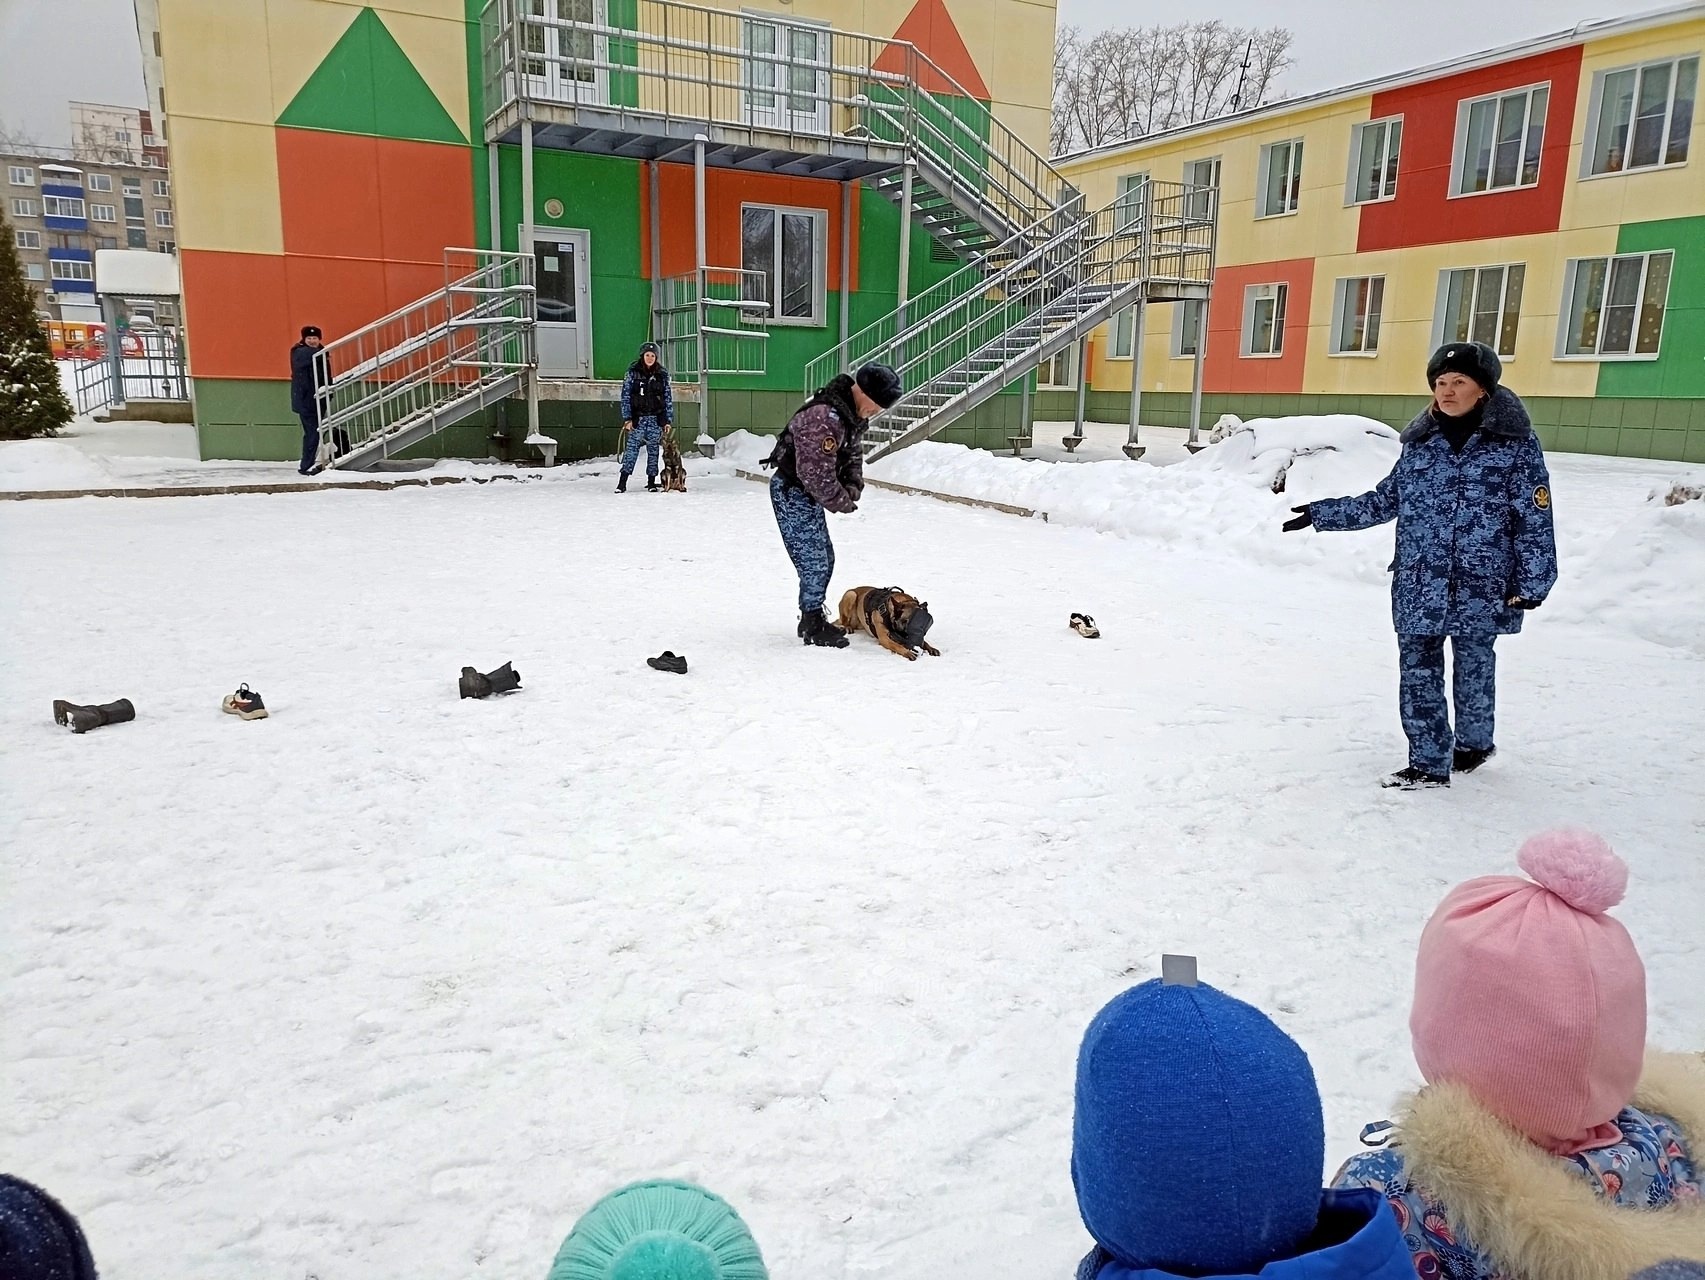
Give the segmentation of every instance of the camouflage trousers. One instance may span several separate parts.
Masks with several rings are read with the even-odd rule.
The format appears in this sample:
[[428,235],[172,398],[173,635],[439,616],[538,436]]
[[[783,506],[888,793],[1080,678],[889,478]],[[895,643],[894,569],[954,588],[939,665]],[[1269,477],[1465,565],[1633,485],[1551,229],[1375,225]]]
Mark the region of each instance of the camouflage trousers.
[[1399,634],[1400,664],[1400,714],[1409,745],[1409,764],[1432,775],[1449,776],[1454,748],[1488,750],[1494,746],[1495,695],[1495,636],[1452,636],[1452,698],[1455,714],[1454,734],[1445,689],[1445,636]]
[[634,471],[642,444],[647,448],[647,480],[656,478],[659,468],[659,456],[663,435],[663,427],[655,416],[647,415],[639,418],[628,433],[619,468],[624,476]]
[[799,576],[799,607],[802,613],[822,611],[835,563],[834,549],[829,536],[824,509],[801,488],[789,484],[778,474],[770,481],[770,493],[777,523],[785,546]]

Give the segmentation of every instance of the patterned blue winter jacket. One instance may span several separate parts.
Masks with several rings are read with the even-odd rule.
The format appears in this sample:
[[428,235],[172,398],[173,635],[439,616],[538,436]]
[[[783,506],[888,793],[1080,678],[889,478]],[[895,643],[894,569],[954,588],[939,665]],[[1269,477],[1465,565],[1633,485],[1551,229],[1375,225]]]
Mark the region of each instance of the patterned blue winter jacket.
[[1501,387],[1485,403],[1481,427],[1458,454],[1446,440],[1430,407],[1402,433],[1402,452],[1392,472],[1369,493],[1307,504],[1313,527],[1323,531],[1366,529],[1396,519],[1397,527],[1392,589],[1393,622],[1398,634],[1483,636],[1519,632],[1524,612],[1506,603],[1514,596],[1541,603],[1553,587],[1558,573],[1549,478],[1541,448],[1520,398]]

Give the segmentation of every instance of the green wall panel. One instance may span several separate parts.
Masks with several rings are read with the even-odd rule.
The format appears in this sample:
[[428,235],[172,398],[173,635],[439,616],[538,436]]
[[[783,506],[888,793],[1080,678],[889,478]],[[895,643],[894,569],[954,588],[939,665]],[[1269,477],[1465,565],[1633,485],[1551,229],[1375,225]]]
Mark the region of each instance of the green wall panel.
[[1597,392],[1602,397],[1705,398],[1705,216],[1623,224],[1619,231],[1617,253],[1640,253],[1671,248],[1674,259],[1658,359],[1654,361],[1608,361],[1600,365]]
[[480,17],[484,0],[465,0],[465,30],[469,104],[468,137],[473,143],[471,157],[476,239],[476,247],[493,248],[491,220],[488,149],[485,145],[485,114],[483,74],[483,34]]
[[468,140],[372,8],[364,8],[276,121],[279,125],[423,141],[464,143]]

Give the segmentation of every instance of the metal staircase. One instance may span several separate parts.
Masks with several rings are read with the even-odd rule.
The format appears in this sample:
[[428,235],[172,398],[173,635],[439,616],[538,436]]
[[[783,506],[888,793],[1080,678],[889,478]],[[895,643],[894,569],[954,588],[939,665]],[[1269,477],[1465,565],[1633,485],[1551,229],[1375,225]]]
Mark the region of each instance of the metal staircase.
[[895,366],[909,392],[873,422],[866,438],[867,457],[874,459],[937,433],[1129,306],[1208,297],[1214,269],[1217,192],[1212,189],[1149,181],[1093,213],[1061,212],[1068,226],[1036,244],[1022,231],[910,303],[910,322],[899,312],[884,318],[806,367],[806,387],[818,387],[843,370],[874,359]]
[[445,252],[445,287],[323,347],[316,356],[322,461],[339,468],[364,470],[485,408],[528,390],[535,371],[534,328],[536,312],[532,255],[453,248]]

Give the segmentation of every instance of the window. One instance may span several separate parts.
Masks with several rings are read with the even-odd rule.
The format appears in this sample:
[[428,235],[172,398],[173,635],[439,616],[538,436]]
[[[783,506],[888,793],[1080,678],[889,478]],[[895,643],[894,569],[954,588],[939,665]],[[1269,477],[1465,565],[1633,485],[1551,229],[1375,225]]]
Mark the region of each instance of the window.
[[130,134],[128,130],[113,130],[113,136],[116,141],[122,143],[129,143],[131,139]]
[[778,123],[811,132],[828,132],[828,78],[829,30],[815,25],[747,19],[743,19],[745,107],[748,120],[760,123]]
[[35,183],[35,172],[33,168],[21,166],[10,166],[8,170],[8,180],[10,185],[16,186],[33,187]]
[[56,281],[62,280],[92,282],[94,273],[92,263],[85,261],[54,259],[50,262],[51,276]]
[[1341,355],[1372,355],[1377,353],[1383,300],[1384,278],[1380,277],[1342,278],[1336,281],[1331,353]]
[[162,198],[167,198],[170,194],[170,184],[169,180],[157,179],[153,183],[153,193],[155,197]]
[[142,195],[141,179],[127,177],[122,179],[123,193],[128,196],[138,196]]
[[139,225],[144,221],[144,205],[140,196],[133,196],[125,195],[123,199],[125,218],[127,222]]
[[139,226],[129,226],[126,231],[127,248],[147,249],[147,238],[145,229]]
[[1212,216],[1213,197],[1207,189],[1218,190],[1220,183],[1221,161],[1219,157],[1208,158],[1185,163],[1183,180],[1186,185],[1196,189],[1186,193],[1184,217],[1194,219],[1207,219]]
[[1064,389],[1076,388],[1079,363],[1080,344],[1074,343],[1043,362],[1039,368],[1038,383],[1039,388]]
[[1114,233],[1127,233],[1135,231],[1141,223],[1145,187],[1149,177],[1147,172],[1119,175],[1116,181],[1115,218]]
[[1571,260],[1566,273],[1560,356],[1644,358],[1658,355],[1674,253],[1664,252]]
[[1541,85],[1487,98],[1466,101],[1459,105],[1458,141],[1455,160],[1456,179],[1452,189],[1460,195],[1531,186],[1538,182],[1549,86]]
[[12,217],[36,217],[37,213],[35,202],[31,199],[25,198],[14,198],[11,202]]
[[113,188],[111,175],[91,174],[87,176],[87,186],[89,191],[96,192],[111,192]]
[[97,249],[116,249],[118,245],[117,237],[101,235],[95,237],[95,241]]
[[1134,308],[1126,308],[1114,317],[1107,358],[1112,359],[1132,359],[1134,333]]
[[154,218],[154,223],[157,228],[171,228],[173,225],[173,216],[172,211],[163,209],[155,211]]
[[157,247],[159,252],[170,254],[175,254],[176,250],[176,244],[172,241],[160,241]]
[[1525,279],[1525,264],[1509,264],[1445,271],[1441,273],[1435,344],[1474,341],[1493,347],[1501,357],[1508,359],[1515,355],[1519,314]]
[[1174,308],[1172,343],[1173,358],[1193,358],[1198,354],[1203,323],[1207,303],[1198,299],[1180,301]]
[[767,300],[771,303],[770,323],[822,325],[826,284],[823,249],[826,214],[821,210],[805,210],[753,205],[742,206],[742,269],[762,274],[763,281],[747,275],[743,295],[750,300]]
[[1248,286],[1245,291],[1245,310],[1243,328],[1243,354],[1247,357],[1275,357],[1282,354],[1288,284],[1283,283]]
[[1699,56],[1600,73],[1595,79],[1588,175],[1601,175],[1682,163],[1687,159],[1698,80]]
[[90,203],[89,208],[89,217],[91,221],[112,223],[116,221],[116,211],[113,205],[108,204]]
[[1395,197],[1403,123],[1402,117],[1370,122],[1357,126],[1352,141],[1347,203],[1356,204],[1389,200]]
[[1261,151],[1258,178],[1257,217],[1275,217],[1296,212],[1299,203],[1303,140],[1296,139],[1264,146]]
[[40,263],[28,263],[23,265],[25,279],[33,281],[45,281],[46,277],[45,268]]
[[14,230],[16,248],[25,249],[34,249],[39,250],[41,246],[41,233],[33,230]]
[[53,196],[43,196],[43,216],[52,217],[82,219],[86,217],[84,199]]

